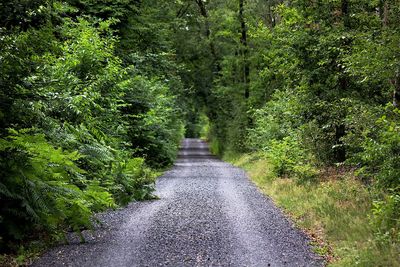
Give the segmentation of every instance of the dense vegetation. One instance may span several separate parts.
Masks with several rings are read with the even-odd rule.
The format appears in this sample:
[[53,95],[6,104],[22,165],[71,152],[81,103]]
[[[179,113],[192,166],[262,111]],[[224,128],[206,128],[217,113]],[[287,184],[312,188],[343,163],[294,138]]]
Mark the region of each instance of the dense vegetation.
[[170,25],[146,14],[151,11],[148,6],[137,1],[70,1],[66,2],[41,0],[31,1],[1,1],[0,34],[0,75],[1,93],[0,120],[2,126],[0,130],[0,252],[9,251],[16,248],[20,242],[41,235],[48,239],[63,238],[64,229],[78,231],[91,227],[91,213],[125,204],[132,200],[146,199],[152,196],[155,173],[151,168],[160,168],[173,162],[184,129],[182,107],[177,96],[183,86],[177,73],[180,67],[174,62],[171,45],[161,37],[171,31]]
[[[377,250],[387,254],[385,258],[377,252],[375,261],[368,262],[360,253],[344,265],[360,265],[383,266],[399,263],[400,221],[400,114],[399,110],[400,90],[400,1],[327,0],[313,1],[295,0],[239,1],[197,1],[198,8],[206,8],[208,16],[202,15],[203,25],[190,24],[194,28],[199,27],[204,30],[203,38],[209,49],[207,63],[212,66],[195,70],[214,70],[204,98],[205,110],[210,122],[209,138],[214,152],[229,158],[238,153],[252,154],[254,159],[269,165],[265,179],[280,177],[293,180],[302,191],[305,203],[309,192],[314,192],[318,197],[341,201],[341,210],[346,211],[345,203],[355,205],[369,217],[361,223],[371,225]],[[348,200],[356,196],[340,184],[342,179],[352,175],[364,191],[358,195],[367,202],[368,210],[358,199]],[[325,180],[331,179],[332,167],[344,175],[333,175],[337,181],[330,189]],[[318,216],[326,216],[320,212],[329,206],[329,201],[316,207]],[[280,193],[285,194],[284,190],[293,193],[289,188],[296,186],[282,182]],[[278,200],[284,207],[292,196],[288,193],[284,202]],[[203,95],[205,86],[201,85],[197,95]],[[330,236],[339,235],[336,227]],[[196,50],[199,57],[204,51]],[[200,76],[210,77],[203,71]],[[330,208],[332,217],[336,209]],[[341,217],[344,212],[338,212],[336,216]],[[326,223],[321,227],[330,230]],[[340,219],[330,219],[340,224]],[[370,197],[363,198],[364,192]]]
[[341,172],[353,175],[371,199],[368,221],[377,241],[396,248],[400,241],[400,50],[400,0],[237,0],[233,1],[177,0],[173,1],[137,0],[33,0],[9,1],[0,2],[0,82],[1,86],[0,121],[1,180],[0,185],[0,249],[4,250],[35,233],[46,233],[56,237],[69,227],[76,231],[89,227],[91,213],[151,196],[154,173],[151,169],[166,166],[173,162],[179,141],[186,130],[186,136],[195,137],[206,131],[214,153],[222,155],[249,153],[266,160],[273,176],[291,179],[298,184],[321,184],[327,169],[334,167]]

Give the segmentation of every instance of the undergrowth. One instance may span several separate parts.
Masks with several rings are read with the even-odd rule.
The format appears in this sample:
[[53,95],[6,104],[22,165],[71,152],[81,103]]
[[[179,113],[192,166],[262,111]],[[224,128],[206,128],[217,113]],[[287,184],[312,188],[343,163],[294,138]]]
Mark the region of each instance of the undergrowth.
[[292,218],[298,227],[304,230],[311,238],[315,252],[324,256],[330,266],[400,266],[400,250],[396,242],[390,242],[385,238],[380,238],[374,218],[374,209],[370,210],[374,203],[374,192],[370,190],[355,176],[351,170],[342,171],[337,168],[330,168],[322,171],[315,181],[302,182],[299,178],[295,179],[288,177],[278,178],[274,172],[274,165],[261,153],[256,154],[228,155],[225,159],[240,167],[244,168],[248,173],[252,181],[268,196]]

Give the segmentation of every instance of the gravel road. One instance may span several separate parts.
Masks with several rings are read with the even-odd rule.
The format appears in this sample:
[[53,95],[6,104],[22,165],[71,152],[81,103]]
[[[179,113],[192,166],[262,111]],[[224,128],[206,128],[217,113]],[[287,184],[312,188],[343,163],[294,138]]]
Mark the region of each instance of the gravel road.
[[294,228],[292,224],[270,200],[262,195],[259,191],[248,179],[244,171],[229,164],[217,159],[210,154],[206,143],[197,139],[185,139],[177,161],[174,167],[160,178],[156,185],[159,200],[132,203],[126,208],[97,215],[103,224],[94,231],[85,233],[86,243],[80,244],[77,238],[72,237],[69,245],[55,247],[35,262],[32,266],[323,266],[323,261],[313,254],[304,234]]

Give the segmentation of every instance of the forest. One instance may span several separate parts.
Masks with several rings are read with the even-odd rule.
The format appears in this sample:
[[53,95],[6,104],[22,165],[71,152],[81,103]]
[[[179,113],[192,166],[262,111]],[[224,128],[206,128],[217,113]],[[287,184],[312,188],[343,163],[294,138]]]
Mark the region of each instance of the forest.
[[[213,153],[224,159],[259,172],[255,174],[256,184],[276,190],[268,193],[305,229],[314,229],[319,250],[339,266],[396,266],[400,261],[400,30],[400,0],[392,0],[137,0],[3,0],[0,4],[0,253],[0,260],[16,254],[22,262],[40,247],[65,239],[65,232],[92,228],[93,214],[112,208],[122,207],[130,202],[154,198],[154,183],[159,173],[173,164],[183,136],[207,138]],[[353,225],[342,235],[335,228]]]

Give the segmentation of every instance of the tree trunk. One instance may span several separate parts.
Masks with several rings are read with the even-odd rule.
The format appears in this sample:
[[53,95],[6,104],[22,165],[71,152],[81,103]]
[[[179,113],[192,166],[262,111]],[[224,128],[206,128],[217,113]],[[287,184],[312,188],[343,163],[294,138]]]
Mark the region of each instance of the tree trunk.
[[346,150],[344,146],[343,141],[340,139],[345,136],[346,132],[345,126],[344,124],[340,124],[335,126],[335,151],[334,149],[335,161],[338,162],[344,162],[346,159]]
[[203,0],[196,0],[196,2],[199,8],[200,12],[200,14],[204,17],[205,21],[205,33],[207,38],[209,42],[210,50],[213,58],[215,70],[218,74],[220,72],[221,68],[219,64],[215,47],[214,43],[211,39],[211,32],[209,20],[209,17],[207,9]]
[[[346,159],[346,151],[342,139],[346,134],[346,126],[341,122],[335,126],[335,145],[336,147],[334,151],[335,161],[338,162],[344,162]],[[343,25],[346,30],[350,28],[349,13],[349,0],[341,0],[341,10]],[[342,67],[338,66],[337,67],[339,74],[339,83],[338,85],[341,91],[344,92],[348,90],[348,77],[343,71]],[[344,40],[343,45],[346,49],[349,44],[348,40]]]
[[248,52],[247,33],[247,29],[244,16],[244,0],[239,0],[239,19],[241,30],[241,35],[240,42],[242,47],[241,48],[242,55],[243,59],[243,80],[244,90],[245,88],[244,96],[246,99],[249,98],[250,94],[249,89],[249,79],[250,69],[248,59]]
[[400,71],[397,71],[397,72],[394,79],[391,80],[392,85],[394,86],[393,99],[393,106],[397,108],[399,108],[400,106]]
[[383,5],[383,27],[387,27],[389,23],[389,5],[388,1],[385,1]]
[[349,11],[349,0],[342,0],[341,5],[342,14],[343,20],[343,24],[345,28],[350,28]]

